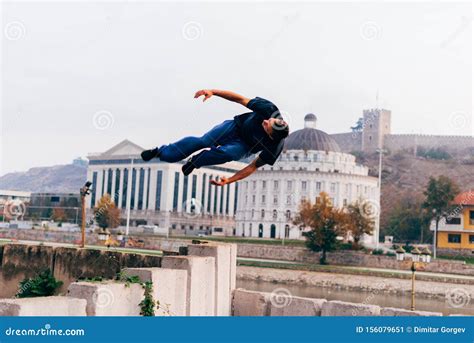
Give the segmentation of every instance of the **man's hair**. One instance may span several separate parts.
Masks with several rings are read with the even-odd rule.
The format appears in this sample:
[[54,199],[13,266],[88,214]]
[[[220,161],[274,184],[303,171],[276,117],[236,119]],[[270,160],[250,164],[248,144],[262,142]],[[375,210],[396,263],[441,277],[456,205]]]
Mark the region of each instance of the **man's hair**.
[[286,138],[288,136],[289,132],[289,128],[288,124],[284,121],[282,120],[278,120],[273,123],[272,127],[272,131],[271,135],[274,140],[279,141]]

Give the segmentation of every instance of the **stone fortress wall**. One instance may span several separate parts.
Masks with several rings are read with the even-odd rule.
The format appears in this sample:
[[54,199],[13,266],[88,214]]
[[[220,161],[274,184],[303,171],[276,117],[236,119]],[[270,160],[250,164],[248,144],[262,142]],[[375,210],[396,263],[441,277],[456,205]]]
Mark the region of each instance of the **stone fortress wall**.
[[378,147],[383,147],[393,152],[404,150],[409,150],[413,151],[419,147],[428,148],[441,148],[450,153],[455,154],[468,154],[474,147],[474,131],[472,136],[442,135],[416,134],[391,134],[391,112],[386,110],[372,109],[363,111],[363,122],[361,131],[331,134],[330,136],[335,139],[343,152],[362,151],[368,153],[374,153]]

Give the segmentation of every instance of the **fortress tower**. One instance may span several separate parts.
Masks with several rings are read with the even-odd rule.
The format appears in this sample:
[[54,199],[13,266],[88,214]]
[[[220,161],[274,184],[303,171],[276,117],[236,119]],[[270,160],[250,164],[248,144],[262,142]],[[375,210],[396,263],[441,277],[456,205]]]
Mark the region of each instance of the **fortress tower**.
[[384,147],[384,140],[385,136],[391,134],[391,111],[383,109],[372,109],[368,110],[364,110],[363,113],[362,146],[362,151],[369,153],[373,153],[378,149]]

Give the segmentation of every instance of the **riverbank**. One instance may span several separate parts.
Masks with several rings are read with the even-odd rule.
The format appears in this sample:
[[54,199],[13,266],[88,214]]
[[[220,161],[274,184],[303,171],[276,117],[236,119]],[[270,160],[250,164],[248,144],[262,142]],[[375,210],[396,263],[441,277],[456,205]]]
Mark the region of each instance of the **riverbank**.
[[[411,281],[406,279],[372,276],[344,274],[321,272],[255,267],[239,266],[237,269],[237,280],[260,281],[283,284],[306,286],[311,286],[344,290],[406,295],[411,292]],[[432,298],[445,299],[447,294],[454,289],[462,289],[463,294],[467,294],[472,299],[474,299],[474,285],[461,285],[454,283],[426,281],[417,280],[416,285],[416,295],[421,297]]]

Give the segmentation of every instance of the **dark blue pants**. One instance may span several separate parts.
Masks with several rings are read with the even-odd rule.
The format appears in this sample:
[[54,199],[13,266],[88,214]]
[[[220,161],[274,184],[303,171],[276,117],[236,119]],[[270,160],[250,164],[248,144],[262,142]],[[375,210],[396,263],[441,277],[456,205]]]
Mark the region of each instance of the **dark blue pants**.
[[168,162],[176,162],[184,159],[196,151],[206,148],[211,148],[200,153],[192,157],[192,163],[198,168],[202,166],[215,165],[222,164],[231,161],[236,161],[241,159],[250,155],[250,147],[242,141],[238,134],[234,120],[227,120],[213,128],[201,137],[186,137],[174,143],[167,145],[160,146],[160,160]]

